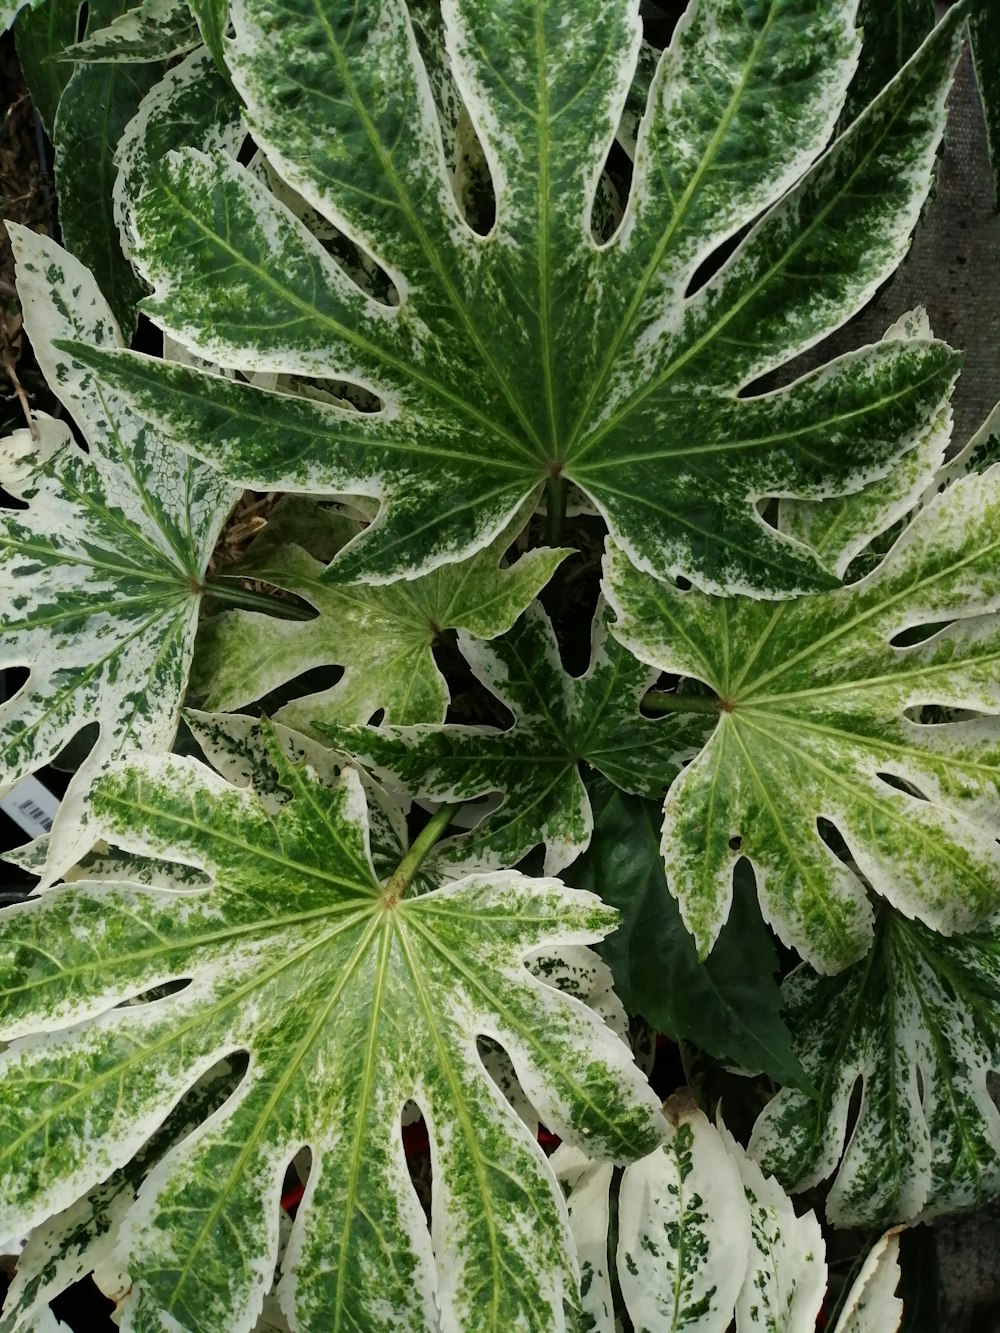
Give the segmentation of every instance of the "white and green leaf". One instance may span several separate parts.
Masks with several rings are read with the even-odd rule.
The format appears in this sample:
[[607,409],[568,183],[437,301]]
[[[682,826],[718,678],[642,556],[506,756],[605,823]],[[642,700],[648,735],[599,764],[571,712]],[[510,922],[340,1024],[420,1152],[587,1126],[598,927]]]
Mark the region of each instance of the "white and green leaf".
[[[376,412],[218,379],[139,357],[81,353],[145,415],[243,486],[370,496],[381,504],[377,520],[341,553],[333,569],[344,579],[408,579],[484,548],[545,482],[570,480],[593,502],[637,567],[664,576],[682,573],[701,587],[778,597],[835,583],[814,553],[761,521],[756,501],[773,494],[812,500],[852,492],[881,476],[928,431],[958,365],[945,345],[917,336],[862,350],[770,394],[740,392],[838,327],[868,300],[900,261],[928,190],[966,8],[959,4],[869,110],[821,158],[858,59],[854,0],[820,6],[801,0],[693,0],[653,78],[637,141],[632,188],[621,225],[607,244],[594,243],[590,221],[608,148],[618,128],[640,50],[636,0],[521,0],[500,10],[483,0],[449,0],[442,8],[452,73],[493,180],[497,221],[485,237],[464,222],[436,102],[404,0],[361,0],[332,16],[301,0],[238,0],[227,58],[255,137],[274,172],[392,278],[394,303],[368,297],[259,179],[224,155],[187,150],[170,155],[132,204],[136,262],[155,290],[143,307],[172,337],[217,366],[359,386],[379,399]],[[694,274],[727,240],[763,214],[731,259],[689,295]]]
[[539,605],[532,604],[509,633],[488,644],[460,632],[459,644],[476,677],[514,714],[515,724],[507,730],[465,725],[350,726],[318,721],[310,728],[341,753],[353,756],[410,796],[442,802],[470,802],[496,792],[504,797],[498,808],[488,808],[469,833],[439,843],[430,862],[453,873],[515,865],[537,845],[545,845],[544,873],[558,873],[587,849],[594,821],[580,766],[596,769],[625,791],[659,799],[682,765],[703,743],[712,720],[692,714],[653,719],[640,715],[640,702],[657,677],[609,637],[603,607],[595,616],[590,667],[582,677],[572,677],[564,669],[551,623]]
[[89,32],[84,40],[67,49],[64,57],[79,62],[142,62],[170,60],[202,44],[200,31],[187,0],[140,0],[136,5],[117,17],[105,27]]
[[[840,1225],[882,1226],[977,1206],[1000,1193],[1000,1122],[987,1085],[990,1074],[1000,1070],[1000,933],[995,926],[974,935],[948,939],[893,912],[884,912],[871,955],[834,978],[823,978],[802,965],[783,984],[784,1015],[794,1035],[796,1049],[820,1096],[811,1100],[784,1088],[763,1112],[754,1130],[750,1151],[789,1188],[799,1189],[834,1176],[827,1200],[827,1216]],[[847,1139],[849,1110],[859,1083],[863,1089],[856,1125]]]
[[23,429],[0,444],[0,483],[27,506],[0,514],[0,577],[7,607],[0,639],[3,666],[29,668],[22,690],[0,707],[0,784],[10,785],[46,764],[86,725],[97,722],[98,737],[64,798],[48,844],[47,881],[65,871],[92,843],[84,794],[93,777],[125,752],[168,750],[175,734],[192,651],[204,577],[218,534],[237,494],[212,471],[165,441],[134,415],[82,365],[53,345],[60,339],[104,347],[118,344],[118,329],[89,272],[53,242],[11,224],[26,325],[37,358],[51,386],[84,435],[89,452],[78,448],[66,423],[39,416],[36,439]]
[[[791,1200],[772,1177],[766,1177],[720,1122],[716,1129],[683,1091],[663,1106],[671,1130],[665,1144],[623,1172],[617,1202],[617,1241],[610,1235],[613,1170],[576,1149],[560,1147],[551,1160],[564,1189],[580,1262],[582,1303],[591,1333],[616,1333],[616,1314],[626,1314],[637,1333],[726,1333],[735,1326],[737,1333],[813,1333],[826,1290],[825,1244],[815,1215],[810,1211],[797,1216]],[[834,1333],[896,1333],[904,1311],[894,1291],[899,1280],[898,1236],[890,1232],[874,1245],[844,1302]],[[616,1312],[609,1268],[615,1261],[623,1309]]]
[[[320,693],[301,695],[275,715],[280,722],[314,734],[318,723],[365,723],[381,710],[386,724],[443,723],[449,699],[448,686],[434,660],[432,648],[446,630],[459,628],[478,638],[491,639],[508,630],[550,578],[569,552],[544,548],[525,554],[510,567],[501,559],[523,524],[519,516],[491,545],[462,563],[445,566],[417,579],[380,587],[331,583],[322,578],[326,565],[297,545],[267,546],[265,555],[256,556],[256,543],[240,566],[240,573],[298,595],[314,608],[317,617],[303,623],[245,611],[226,612],[205,622],[200,633],[191,686],[207,710],[230,710],[252,702],[312,668],[339,665],[344,672],[335,685]],[[330,521],[342,532],[345,524],[335,513]]]
[[[1000,656],[1000,591],[995,534],[1000,530],[1000,467],[957,481],[919,512],[879,566],[861,581],[843,589],[770,608],[739,599],[714,598],[641,577],[614,546],[606,560],[607,594],[619,617],[613,633],[643,661],[706,683],[712,694],[694,701],[717,718],[711,741],[675,782],[665,803],[662,846],[670,886],[701,952],[707,954],[729,912],[735,860],[745,855],[755,868],[763,914],[782,939],[822,971],[833,971],[857,959],[871,946],[873,913],[867,890],[945,934],[970,930],[1000,904],[1000,852],[994,835],[1000,807],[1000,693],[996,664]],[[983,714],[932,725],[919,711],[929,705]],[[821,821],[832,825],[841,843],[829,845]]]
[[[208,872],[211,886],[177,891],[113,882],[74,883],[0,916],[0,1072],[0,1233],[12,1234],[43,1220],[129,1161],[199,1074],[233,1052],[250,1053],[248,1073],[226,1103],[156,1166],[122,1226],[118,1257],[135,1285],[126,1328],[249,1333],[270,1287],[278,1248],[279,1189],[287,1166],[303,1147],[311,1149],[311,1171],[286,1254],[278,1299],[292,1326],[345,1330],[562,1330],[574,1326],[577,1277],[566,1213],[545,1156],[482,1068],[475,1039],[490,1036],[503,1047],[544,1123],[569,1142],[619,1163],[647,1154],[662,1135],[657,1105],[623,1043],[587,1007],[531,974],[525,961],[539,951],[596,941],[615,926],[615,914],[592,895],[506,871],[404,897],[417,847],[383,883],[370,860],[366,800],[353,770],[329,788],[273,744],[268,757],[292,797],[274,814],[252,791],[236,789],[194,759],[136,758],[97,780],[91,799],[106,836],[132,855],[170,857]],[[430,1232],[408,1177],[399,1118],[410,1100],[423,1110],[432,1144],[434,1191]],[[177,981],[156,1003],[121,1004]]]
[[204,1076],[133,1159],[63,1211],[39,1224],[31,1233],[22,1252],[0,1318],[0,1333],[35,1333],[39,1319],[51,1300],[91,1273],[107,1298],[117,1302],[126,1294],[129,1284],[113,1258],[120,1225],[135,1200],[137,1189],[153,1164],[218,1108],[238,1081],[227,1061]]

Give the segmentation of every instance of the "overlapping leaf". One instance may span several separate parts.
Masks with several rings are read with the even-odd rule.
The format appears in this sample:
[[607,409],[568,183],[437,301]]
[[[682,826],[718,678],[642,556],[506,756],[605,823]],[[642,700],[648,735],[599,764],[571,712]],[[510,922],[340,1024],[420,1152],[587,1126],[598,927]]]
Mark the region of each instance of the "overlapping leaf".
[[[611,1168],[573,1149],[560,1148],[551,1160],[564,1186],[580,1258],[584,1309],[593,1333],[615,1333],[616,1324],[609,1268],[615,1263],[622,1302],[637,1333],[726,1333],[734,1324],[738,1333],[813,1333],[823,1298],[827,1273],[822,1233],[812,1211],[797,1217],[791,1201],[772,1178],[766,1177],[722,1125],[716,1130],[682,1093],[664,1106],[671,1128],[668,1141],[651,1155],[625,1169],[619,1191],[616,1253],[609,1255]],[[904,1312],[894,1293],[899,1279],[897,1235],[888,1234],[872,1249],[843,1305],[833,1333],[894,1333]]]
[[36,1333],[38,1322],[50,1301],[89,1274],[94,1274],[103,1293],[116,1302],[124,1296],[130,1285],[113,1258],[120,1225],[134,1201],[136,1190],[153,1164],[218,1108],[238,1081],[227,1061],[211,1070],[167,1118],[163,1125],[133,1159],[90,1192],[57,1215],[41,1223],[31,1234],[19,1257],[16,1272],[4,1303],[0,1333]]
[[[711,741],[671,788],[664,810],[662,847],[672,889],[701,952],[708,952],[729,912],[734,861],[746,855],[755,867],[764,914],[780,936],[822,971],[834,971],[861,956],[871,944],[872,916],[866,884],[899,909],[946,933],[971,929],[1000,903],[1000,852],[995,837],[1000,804],[1000,676],[1000,589],[997,534],[1000,530],[1000,467],[959,480],[917,515],[882,563],[861,581],[838,591],[769,608],[739,599],[713,598],[638,576],[620,551],[612,548],[606,567],[609,596],[620,617],[613,632],[645,662],[704,681],[714,694],[694,702],[712,711],[717,722]],[[987,715],[931,725],[918,711],[930,704]],[[840,842],[823,837],[831,824]]]
[[[878,1226],[975,1206],[1000,1193],[1000,1124],[988,1087],[989,1073],[1000,1071],[1000,930],[994,926],[975,935],[947,939],[891,911],[880,917],[875,946],[867,958],[832,979],[820,977],[802,965],[783,986],[784,1013],[794,1035],[796,1048],[821,1095],[812,1101],[789,1089],[782,1090],[758,1119],[750,1150],[790,1188],[801,1189],[836,1173],[826,1204],[830,1219],[844,1225]],[[848,1118],[859,1081],[863,1088],[856,1125],[847,1139]]]
[[736,873],[744,882],[736,885],[732,912],[710,956],[701,962],[667,886],[659,844],[660,805],[622,792],[599,773],[584,779],[595,820],[593,838],[587,853],[563,874],[567,882],[593,891],[621,912],[621,924],[600,950],[615,976],[615,988],[630,1013],[642,1015],[659,1034],[691,1042],[718,1059],[745,1070],[764,1071],[783,1084],[801,1084],[805,1076],[791,1045],[791,1036],[779,1013],[778,961],[773,939],[762,921],[751,875]]
[[86,38],[69,49],[67,53],[74,60],[84,62],[128,62],[141,63],[175,58],[201,44],[202,40],[198,25],[187,0],[140,0],[136,4],[104,27],[91,26]]
[[556,873],[571,863],[589,845],[593,819],[580,765],[596,769],[625,791],[659,798],[683,763],[703,743],[711,720],[693,714],[653,720],[640,716],[639,704],[658,674],[641,665],[608,636],[603,611],[595,619],[591,666],[582,678],[566,674],[550,622],[537,603],[532,605],[508,634],[487,644],[460,633],[458,643],[476,675],[514,713],[515,724],[506,731],[477,726],[354,727],[318,722],[313,729],[340,752],[355,756],[413,796],[442,801],[468,801],[496,792],[505,797],[498,808],[485,814],[471,832],[438,845],[433,862],[457,870],[514,865],[541,842],[545,848],[545,873]]
[[[127,1162],[198,1075],[232,1052],[250,1053],[248,1074],[224,1106],[156,1167],[122,1229],[119,1254],[135,1286],[126,1328],[244,1333],[252,1327],[270,1285],[277,1252],[279,1191],[287,1165],[303,1146],[312,1150],[310,1176],[287,1252],[279,1299],[293,1324],[303,1330],[562,1330],[577,1307],[575,1266],[565,1213],[545,1158],[481,1066],[476,1037],[499,1041],[544,1121],[567,1140],[622,1162],[649,1152],[660,1136],[656,1103],[623,1045],[591,1010],[530,974],[524,961],[545,948],[593,942],[614,926],[615,914],[592,895],[507,871],[469,878],[426,893],[404,897],[412,866],[406,860],[382,883],[372,865],[365,797],[353,769],[331,789],[286,756],[295,740],[270,743],[269,759],[289,797],[276,813],[251,791],[234,788],[193,758],[138,758],[98,780],[91,799],[107,836],[132,854],[172,857],[208,872],[211,886],[181,891],[121,883],[75,883],[0,916],[0,1035],[11,1043],[0,1057],[0,1235],[16,1232],[50,1214]],[[399,1118],[410,1100],[424,1112],[433,1146],[434,1194],[430,1233],[408,1177]],[[156,1002],[120,1007],[120,1002],[182,980]]]
[[[777,391],[755,397],[739,392],[827,334],[863,305],[900,260],[927,190],[965,10],[960,4],[868,112],[819,161],[857,62],[856,0],[693,0],[652,80],[622,223],[607,244],[596,245],[589,226],[604,162],[629,92],[639,45],[638,0],[521,0],[499,7],[480,0],[453,0],[442,7],[452,76],[493,180],[497,220],[486,237],[466,225],[457,201],[437,108],[404,0],[362,0],[330,11],[303,0],[238,0],[227,58],[257,140],[275,172],[391,277],[395,304],[364,294],[262,182],[223,154],[173,154],[133,207],[137,263],[156,290],[144,307],[173,337],[215,365],[363,386],[382,404],[375,412],[274,393],[137,357],[81,353],[139,409],[235,480],[260,488],[365,494],[383,502],[376,522],[337,558],[340,576],[386,582],[457,560],[487,544],[543,482],[573,481],[595,504],[632,560],[659,575],[682,572],[702,587],[777,596],[833,584],[815,555],[763,523],[754,502],[772,493],[818,498],[857,490],[918,440],[954,374],[955,358],[943,345],[919,338],[863,350]],[[701,285],[699,270],[720,246],[768,208],[731,260]],[[425,48],[441,25],[421,25]]]
[[191,685],[206,709],[233,709],[260,697],[313,667],[337,664],[345,670],[336,684],[322,693],[300,696],[281,710],[276,719],[308,732],[321,722],[365,723],[381,710],[387,723],[443,723],[449,699],[447,683],[435,663],[431,648],[446,630],[457,627],[486,640],[508,630],[550,577],[567,552],[542,548],[525,555],[510,568],[500,563],[522,522],[517,519],[491,546],[461,564],[446,566],[420,578],[383,587],[331,584],[322,580],[326,565],[297,545],[267,543],[259,555],[257,542],[240,568],[248,576],[293,592],[316,608],[316,619],[303,623],[243,611],[227,612],[206,622],[199,639]]
[[45,764],[88,724],[97,723],[99,736],[62,805],[50,839],[48,876],[57,876],[91,845],[83,794],[94,774],[128,749],[167,750],[174,737],[192,651],[203,580],[212,549],[236,493],[212,471],[155,435],[74,359],[53,349],[54,340],[70,338],[101,346],[116,345],[118,330],[90,274],[55,243],[11,226],[26,322],[40,366],[88,440],[88,454],[76,446],[66,424],[42,417],[34,440],[26,429],[6,439],[0,449],[0,481],[8,492],[25,500],[28,508],[0,513],[0,572],[6,608],[0,643],[3,666],[30,669],[22,690],[0,708],[0,783],[10,784]]

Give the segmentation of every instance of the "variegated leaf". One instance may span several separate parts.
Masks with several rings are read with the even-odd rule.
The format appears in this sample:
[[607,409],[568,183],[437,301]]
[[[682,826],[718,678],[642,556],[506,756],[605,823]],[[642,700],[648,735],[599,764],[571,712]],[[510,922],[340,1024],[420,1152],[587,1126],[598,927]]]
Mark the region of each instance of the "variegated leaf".
[[[829,333],[863,305],[900,261],[927,191],[966,8],[959,4],[879,100],[820,158],[857,62],[856,0],[693,0],[653,78],[637,142],[632,187],[621,224],[607,244],[595,244],[590,230],[603,164],[628,96],[639,50],[638,0],[447,1],[442,7],[452,73],[493,180],[497,220],[485,237],[465,225],[437,107],[404,0],[363,0],[330,10],[298,0],[237,0],[228,60],[257,141],[277,175],[384,268],[394,287],[388,304],[365,295],[260,180],[225,156],[189,151],[171,155],[134,204],[135,259],[155,290],[143,307],[170,335],[210,362],[254,374],[290,375],[363,387],[379,399],[373,412],[208,377],[141,357],[81,352],[135,407],[235,480],[255,488],[368,495],[381,503],[377,520],[337,558],[338,575],[381,583],[415,575],[483,548],[546,482],[554,496],[568,478],[593,502],[637,567],[663,575],[682,573],[702,587],[778,597],[834,584],[815,554],[763,523],[755,502],[771,494],[815,498],[851,492],[882,474],[923,435],[955,371],[956,357],[944,345],[919,337],[859,351],[770,394],[739,392]],[[734,256],[699,287],[700,266],[765,209]]]
[[[587,1007],[532,976],[524,962],[539,951],[594,941],[614,927],[615,914],[592,895],[510,872],[471,877],[419,895],[405,894],[423,846],[415,845],[383,883],[372,866],[364,791],[353,769],[328,788],[274,742],[266,758],[291,796],[275,814],[253,791],[238,790],[194,759],[154,756],[123,763],[96,782],[91,801],[107,836],[133,855],[170,857],[208,872],[210,886],[180,892],[119,882],[71,884],[0,915],[0,1036],[11,1043],[0,1056],[0,1234],[35,1224],[129,1161],[193,1080],[229,1053],[249,1052],[249,1071],[227,1103],[156,1166],[122,1227],[118,1255],[135,1287],[124,1328],[247,1333],[260,1312],[277,1256],[279,1193],[286,1166],[306,1146],[312,1167],[287,1252],[278,1298],[293,1327],[335,1330],[534,1330],[551,1333],[569,1328],[577,1306],[576,1271],[564,1207],[543,1154],[482,1068],[476,1037],[498,1040],[545,1123],[569,1142],[622,1162],[649,1152],[662,1134],[657,1106],[623,1043]],[[424,1112],[432,1145],[434,1188],[430,1233],[407,1174],[399,1118],[410,1100]],[[171,992],[152,1003],[120,1005],[167,983]]]
[[[163,74],[163,63],[128,63],[115,64],[77,64],[58,103],[52,130],[61,237],[68,250],[93,272],[128,345],[136,326],[136,306],[145,288],[124,255],[114,216],[112,190],[115,177],[115,151],[124,131],[145,96]],[[87,33],[104,28],[139,0],[90,0],[87,11]]]
[[[1000,688],[996,664],[1000,655],[998,535],[1000,531],[1000,467],[957,482],[918,514],[880,565],[860,582],[834,592],[769,608],[746,600],[713,598],[641,577],[614,546],[606,562],[608,595],[619,616],[613,633],[644,662],[706,682],[711,694],[673,702],[708,709],[717,721],[712,740],[672,786],[664,810],[662,847],[672,890],[701,952],[709,951],[730,908],[734,862],[744,855],[754,864],[763,912],[777,933],[820,970],[833,971],[859,958],[870,946],[873,916],[868,887],[905,913],[949,934],[980,924],[1000,903],[1000,852],[995,835],[1000,803]],[[918,711],[929,704],[986,714],[932,726]],[[824,821],[836,831],[837,844],[823,837]]]
[[[637,1333],[725,1333],[735,1325],[736,1333],[814,1333],[826,1286],[825,1242],[813,1212],[797,1216],[791,1201],[774,1179],[766,1176],[721,1124],[716,1130],[683,1092],[664,1105],[672,1129],[666,1144],[623,1172],[618,1199],[617,1267],[624,1310]],[[582,1302],[590,1333],[616,1333],[617,1324],[608,1261],[612,1168],[563,1145],[550,1159],[565,1192],[581,1270]],[[891,1232],[875,1244],[846,1300],[834,1333],[896,1333],[903,1307],[894,1294],[899,1278],[897,1236]]]
[[985,119],[988,145],[994,180],[994,206],[1000,211],[1000,27],[992,0],[977,0],[976,7],[970,21],[971,44],[977,81],[979,86]]
[[[1000,1070],[1000,931],[996,926],[975,935],[947,939],[889,910],[881,915],[872,954],[836,977],[824,979],[802,965],[783,983],[784,1014],[794,1034],[797,1052],[820,1094],[812,1100],[791,1089],[782,1090],[758,1119],[751,1144],[752,1153],[790,1188],[805,1188],[836,1173],[827,1201],[827,1215],[840,1225],[881,1226],[975,1206],[1000,1193],[1000,1119],[987,1087],[988,1074]],[[845,1144],[848,1119],[858,1083],[864,1088],[854,1129]]]
[[[422,577],[384,587],[331,584],[321,578],[326,565],[295,544],[275,548],[270,542],[259,558],[252,547],[240,570],[247,576],[295,593],[316,609],[316,619],[302,623],[244,611],[226,612],[203,623],[190,684],[208,710],[231,710],[256,699],[316,666],[341,665],[344,674],[331,689],[298,697],[275,716],[285,724],[315,734],[317,724],[330,722],[365,723],[381,710],[387,723],[443,723],[449,699],[447,684],[433,658],[432,647],[446,630],[458,627],[479,638],[490,639],[507,630],[547,582],[568,551],[541,549],[524,555],[510,568],[500,562],[523,523],[519,515],[491,546],[462,563],[445,566]],[[345,527],[336,514],[331,521]]]
[[622,1297],[636,1333],[727,1333],[752,1253],[750,1216],[740,1175],[726,1147],[704,1115],[681,1097],[666,1105],[672,1131],[665,1145],[631,1167],[623,1177],[619,1194],[617,1268]]
[[861,1270],[848,1295],[833,1333],[896,1333],[900,1329],[904,1314],[903,1302],[895,1293],[901,1277],[899,1265],[899,1233],[891,1230],[879,1239],[866,1257]]
[[812,1210],[797,1217],[793,1203],[774,1178],[765,1175],[720,1122],[717,1132],[739,1172],[749,1211],[751,1242],[747,1271],[736,1302],[736,1333],[814,1333],[826,1286],[825,1244],[819,1224]]
[[101,1291],[115,1302],[124,1295],[129,1285],[112,1258],[121,1222],[133,1204],[140,1183],[159,1159],[220,1106],[239,1081],[226,1061],[201,1079],[137,1155],[88,1194],[54,1216],[39,1224],[31,1233],[18,1261],[16,1272],[4,1303],[0,1333],[36,1333],[39,1319],[50,1301],[90,1273],[98,1274]]
[[710,721],[702,716],[687,715],[655,720],[640,716],[639,703],[657,677],[608,636],[602,607],[595,618],[590,669],[581,677],[570,677],[563,668],[551,624],[539,605],[532,604],[508,634],[487,644],[460,633],[458,642],[475,675],[514,713],[515,724],[505,732],[482,726],[353,727],[317,721],[312,729],[342,754],[353,755],[408,794],[437,801],[470,801],[494,792],[504,795],[499,808],[489,809],[469,833],[438,844],[432,863],[455,873],[517,864],[537,844],[545,845],[545,873],[556,873],[570,864],[589,844],[593,821],[580,764],[597,769],[623,790],[659,798],[684,762],[703,743]]
[[135,6],[116,18],[105,27],[90,31],[84,40],[66,50],[66,58],[81,62],[131,62],[138,63],[167,60],[186,53],[201,44],[202,38],[188,0],[140,0]]
[[43,0],[4,0],[0,7],[0,33],[6,32],[12,25],[16,17],[22,10],[40,4]]
[[128,198],[142,190],[151,173],[171,150],[182,144],[195,145],[201,149],[236,156],[245,136],[239,102],[227,78],[219,74],[206,50],[197,50],[173,67],[143,99],[120,139],[116,153],[117,174],[113,189],[114,214],[126,251],[131,255],[134,239],[131,234]]
[[0,581],[5,613],[0,638],[3,665],[30,668],[25,686],[0,708],[0,784],[11,784],[45,764],[88,724],[98,723],[98,738],[63,801],[51,835],[46,876],[50,882],[91,846],[84,792],[95,774],[128,749],[167,750],[174,738],[193,645],[203,581],[214,543],[237,494],[210,470],[166,442],[130,412],[80,364],[53,346],[61,338],[111,347],[120,339],[115,323],[89,272],[53,242],[11,225],[26,324],[38,360],[51,386],[84,434],[89,453],[77,447],[66,424],[41,416],[36,440],[25,429],[2,442],[0,480],[7,491],[27,502],[25,510],[4,510],[0,516]]
[[204,41],[220,74],[227,75],[223,49],[223,45],[229,18],[227,0],[188,0],[189,6],[196,19]]

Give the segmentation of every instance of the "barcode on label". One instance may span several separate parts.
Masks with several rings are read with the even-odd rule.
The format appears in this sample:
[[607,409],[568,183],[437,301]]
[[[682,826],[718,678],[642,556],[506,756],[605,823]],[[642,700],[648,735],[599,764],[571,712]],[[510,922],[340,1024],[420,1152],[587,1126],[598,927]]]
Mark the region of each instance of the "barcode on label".
[[30,798],[19,803],[18,808],[23,813],[34,823],[41,825],[46,832],[51,831],[52,823],[52,818],[48,816],[42,808],[36,805]]
[[30,836],[37,837],[50,832],[59,806],[57,798],[35,777],[26,777],[0,799],[0,809]]

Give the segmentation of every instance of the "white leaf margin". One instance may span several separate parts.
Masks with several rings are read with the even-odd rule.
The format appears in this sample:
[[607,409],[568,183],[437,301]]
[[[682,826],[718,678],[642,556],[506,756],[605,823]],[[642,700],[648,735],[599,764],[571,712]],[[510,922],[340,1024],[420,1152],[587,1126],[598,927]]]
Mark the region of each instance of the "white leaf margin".
[[[663,1105],[670,1127],[668,1143],[623,1172],[619,1195],[616,1264],[623,1301],[637,1333],[727,1333],[735,1317],[737,1333],[813,1333],[828,1279],[824,1240],[813,1211],[797,1216],[789,1196],[772,1177],[766,1177],[720,1121],[714,1127],[684,1091]],[[549,1159],[564,1192],[581,1275],[581,1302],[593,1333],[616,1333],[609,1248],[613,1167],[564,1144]],[[832,1333],[899,1333],[904,1304],[895,1292],[900,1279],[899,1240],[903,1228],[893,1228],[875,1242],[849,1292]],[[678,1238],[685,1197],[696,1197],[706,1223],[698,1241],[688,1230],[683,1256],[668,1241],[670,1228]],[[677,1296],[676,1272],[693,1254],[699,1263],[684,1309]],[[688,1172],[682,1183],[678,1173],[678,1136],[688,1134]]]

